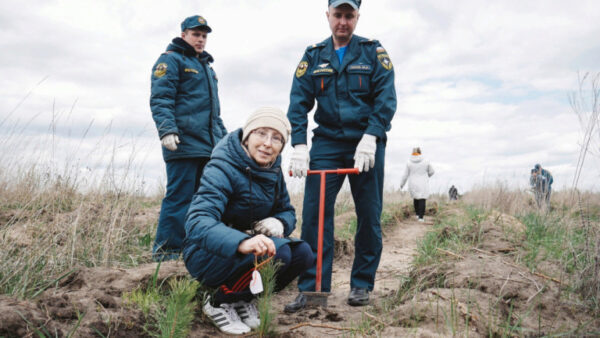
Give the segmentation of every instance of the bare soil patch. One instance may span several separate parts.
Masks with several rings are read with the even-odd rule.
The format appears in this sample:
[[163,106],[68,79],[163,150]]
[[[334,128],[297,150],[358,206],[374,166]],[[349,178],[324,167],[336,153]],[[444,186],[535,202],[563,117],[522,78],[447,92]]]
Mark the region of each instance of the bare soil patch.
[[[129,269],[107,268],[80,268],[74,271],[54,288],[48,289],[33,300],[20,301],[13,298],[4,296],[0,297],[0,336],[38,336],[38,332],[52,335],[65,336],[74,331],[80,337],[96,336],[127,337],[142,337],[147,335],[143,328],[145,323],[144,315],[134,307],[124,303],[122,295],[137,288],[147,286],[156,269],[156,264],[147,264],[136,268]],[[181,262],[162,263],[158,276],[158,282],[176,276],[183,276],[188,273]]]
[[[518,263],[519,243],[526,229],[516,218],[500,213],[493,213],[479,225],[476,235],[481,237],[480,246],[465,253],[449,253],[443,263],[416,269],[410,266],[417,249],[417,241],[432,227],[433,211],[428,211],[427,223],[419,223],[410,217],[411,208],[400,208],[394,216],[396,223],[385,227],[383,252],[370,306],[352,307],[346,304],[354,249],[352,240],[337,240],[333,276],[333,289],[326,308],[309,308],[294,314],[286,314],[282,311],[285,304],[293,300],[297,294],[295,282],[274,298],[273,309],[277,312],[276,321],[280,335],[289,337],[335,335],[361,335],[439,337],[457,335],[474,337],[495,336],[535,336],[558,332],[571,332],[578,335],[577,327],[585,327],[585,333],[600,327],[600,322],[576,302],[566,297],[564,291],[569,283],[557,277],[530,271]],[[38,336],[39,331],[64,337],[76,328],[75,336],[147,337],[144,315],[133,306],[127,305],[123,298],[124,293],[147,286],[155,271],[157,264],[147,264],[128,269],[108,268],[80,268],[32,300],[20,300],[0,295],[0,336]],[[159,282],[174,276],[186,276],[187,272],[182,262],[162,263],[158,276]],[[197,337],[220,335],[218,331],[204,320],[199,309],[190,336]],[[402,281],[411,278],[416,289],[402,297],[398,296]],[[461,213],[460,209],[445,212]],[[344,224],[340,218],[335,224]]]

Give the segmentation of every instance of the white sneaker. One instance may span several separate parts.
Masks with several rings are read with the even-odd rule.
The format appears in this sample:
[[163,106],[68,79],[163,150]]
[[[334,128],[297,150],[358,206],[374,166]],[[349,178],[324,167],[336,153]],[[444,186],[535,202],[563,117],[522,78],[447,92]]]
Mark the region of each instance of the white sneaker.
[[424,218],[418,218],[418,222],[424,222]]
[[203,307],[203,312],[219,329],[221,331],[228,334],[244,334],[249,332],[252,330],[248,326],[241,321],[232,303],[230,304],[224,303],[217,307],[213,307],[207,299]]
[[233,304],[234,307],[241,319],[243,323],[250,327],[250,328],[255,329],[260,326],[260,321],[258,309],[257,309],[255,299],[250,302],[240,301]]

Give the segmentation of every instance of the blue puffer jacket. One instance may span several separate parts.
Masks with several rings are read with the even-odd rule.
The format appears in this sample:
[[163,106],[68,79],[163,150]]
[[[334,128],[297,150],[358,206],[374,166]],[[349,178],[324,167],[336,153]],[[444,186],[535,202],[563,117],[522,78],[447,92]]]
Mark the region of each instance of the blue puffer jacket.
[[[242,231],[252,228],[254,222],[269,217],[275,217],[284,224],[284,237],[289,236],[295,228],[296,218],[294,209],[291,204],[281,169],[281,155],[271,168],[261,168],[247,154],[241,146],[242,129],[238,129],[222,139],[214,149],[211,159],[205,167],[199,189],[194,196],[187,215],[185,226],[186,232],[183,253],[186,266],[193,277],[210,286],[219,286],[240,267],[253,263],[254,256],[237,253],[238,244],[251,236]],[[293,240],[289,238],[272,238],[277,248]]]
[[150,106],[160,139],[167,134],[179,134],[180,143],[176,151],[171,151],[163,147],[163,156],[165,161],[182,158],[210,157],[212,150],[217,143],[227,132],[221,118],[216,75],[210,64],[213,60],[212,56],[205,52],[198,56],[193,47],[180,38],[175,38],[168,47],[166,52],[161,55],[154,65],[151,80],[151,89]]

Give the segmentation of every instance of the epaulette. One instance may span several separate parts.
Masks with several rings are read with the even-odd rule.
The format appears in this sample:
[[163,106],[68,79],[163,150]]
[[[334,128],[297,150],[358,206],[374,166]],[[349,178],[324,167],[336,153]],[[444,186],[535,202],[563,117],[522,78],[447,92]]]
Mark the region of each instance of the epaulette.
[[166,51],[161,54],[163,55],[167,55],[173,52],[174,51]]
[[361,44],[376,44],[380,42],[376,39],[366,39],[358,42]]
[[318,44],[313,44],[307,47],[306,50],[309,51],[310,51],[316,48],[322,48],[326,45],[323,43],[316,43]]

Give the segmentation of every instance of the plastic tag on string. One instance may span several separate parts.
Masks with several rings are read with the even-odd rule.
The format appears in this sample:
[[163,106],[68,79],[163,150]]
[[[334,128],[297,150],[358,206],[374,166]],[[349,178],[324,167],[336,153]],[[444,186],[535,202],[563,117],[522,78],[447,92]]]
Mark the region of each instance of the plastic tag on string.
[[258,270],[254,270],[252,274],[252,278],[250,282],[249,288],[251,293],[256,295],[257,294],[261,293],[263,290],[262,278]]

